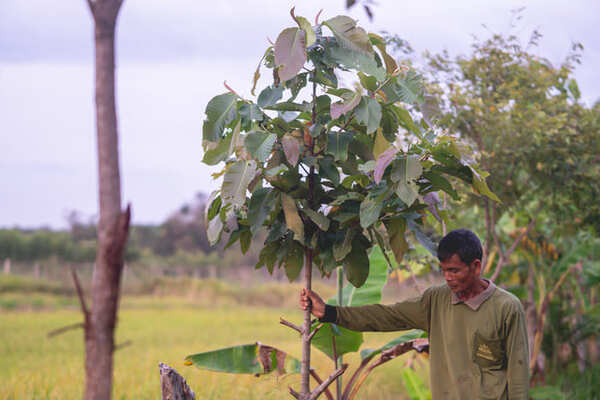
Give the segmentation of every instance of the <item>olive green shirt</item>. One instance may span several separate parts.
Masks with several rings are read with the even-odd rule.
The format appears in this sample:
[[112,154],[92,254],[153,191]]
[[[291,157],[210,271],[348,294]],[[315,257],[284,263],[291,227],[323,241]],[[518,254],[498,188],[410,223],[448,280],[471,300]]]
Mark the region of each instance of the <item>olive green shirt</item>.
[[421,296],[391,305],[370,305],[355,307],[336,307],[336,324],[357,331],[392,331],[416,328],[428,331],[430,344],[430,383],[433,400],[443,399],[456,400],[477,399],[528,400],[529,376],[528,364],[529,354],[525,315],[520,302],[515,296],[489,282],[488,287],[477,296],[464,302],[455,295],[446,284],[429,288]]

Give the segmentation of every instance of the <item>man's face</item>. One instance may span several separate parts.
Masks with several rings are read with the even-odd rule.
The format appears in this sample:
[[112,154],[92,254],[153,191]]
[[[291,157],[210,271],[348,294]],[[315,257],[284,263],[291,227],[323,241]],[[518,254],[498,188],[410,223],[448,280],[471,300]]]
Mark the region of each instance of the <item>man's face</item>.
[[450,258],[445,261],[439,262],[445,279],[452,292],[456,294],[464,292],[473,286],[479,278],[481,266],[480,260],[475,260],[469,265],[463,262],[457,254],[453,254]]

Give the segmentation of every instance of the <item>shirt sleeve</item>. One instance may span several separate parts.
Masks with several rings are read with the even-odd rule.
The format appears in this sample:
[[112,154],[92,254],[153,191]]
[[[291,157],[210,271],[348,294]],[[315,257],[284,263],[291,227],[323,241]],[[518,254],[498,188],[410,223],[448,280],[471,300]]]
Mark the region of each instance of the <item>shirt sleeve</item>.
[[413,329],[429,330],[430,304],[430,288],[420,296],[401,302],[391,305],[384,305],[378,304],[353,307],[336,307],[336,324],[351,330],[358,331],[391,331]]
[[529,399],[529,348],[525,314],[519,301],[515,299],[516,303],[512,309],[507,319],[507,336],[506,343],[508,396],[509,400],[525,400]]

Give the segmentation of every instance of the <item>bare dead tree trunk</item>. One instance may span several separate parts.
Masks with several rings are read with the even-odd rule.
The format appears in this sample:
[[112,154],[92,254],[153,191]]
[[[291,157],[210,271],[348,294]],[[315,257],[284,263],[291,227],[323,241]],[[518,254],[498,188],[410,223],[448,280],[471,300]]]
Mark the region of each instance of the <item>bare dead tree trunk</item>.
[[162,397],[162,400],[195,400],[195,393],[190,389],[185,380],[177,371],[165,364],[159,362],[160,377]]
[[80,298],[85,317],[84,325],[86,358],[85,363],[86,373],[85,400],[110,400],[112,391],[112,383],[114,340],[114,332],[119,299],[119,291],[123,262],[123,256],[129,228],[130,208],[121,213],[121,201],[116,104],[115,99],[115,39],[116,23],[122,0],[87,0],[94,20],[95,56],[95,89],[99,190],[98,248],[92,282],[92,308],[88,311],[81,294]]

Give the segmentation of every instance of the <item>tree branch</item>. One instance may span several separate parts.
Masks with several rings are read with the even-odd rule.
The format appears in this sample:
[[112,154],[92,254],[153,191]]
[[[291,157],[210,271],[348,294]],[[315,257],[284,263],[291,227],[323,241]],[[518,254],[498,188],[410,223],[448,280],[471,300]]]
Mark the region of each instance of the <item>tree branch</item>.
[[293,389],[292,390],[291,386],[288,386],[288,390],[291,395],[297,399],[300,399],[300,394]]
[[[429,343],[428,339],[416,339],[397,345],[390,349],[383,352],[382,353],[379,359],[372,363],[361,377],[347,398],[343,397],[344,400],[350,400],[354,398],[365,379],[366,379],[373,369],[399,356],[412,350],[414,350],[419,353],[425,352],[429,353]],[[349,386],[345,392],[347,392],[350,388]]]
[[129,346],[132,345],[133,342],[130,340],[128,340],[124,342],[114,346],[113,351],[114,352],[121,349]]
[[491,281],[495,281],[499,275],[502,268],[505,263],[516,249],[522,240],[531,230],[535,224],[536,219],[534,216],[531,220],[526,228],[522,230],[522,231],[515,241],[514,241],[509,249],[505,253],[501,253],[499,248],[499,252],[500,256],[498,262],[498,264],[494,273],[490,279]]
[[71,324],[51,331],[47,333],[47,338],[51,338],[55,336],[57,336],[68,331],[84,327],[84,323],[74,323],[76,324]]
[[280,324],[287,326],[297,331],[301,334],[303,333],[303,329],[298,326],[280,317]]
[[87,322],[89,318],[89,311],[86,304],[82,288],[81,287],[78,277],[74,268],[71,264],[70,266],[71,274],[73,279],[76,290],[80,304],[81,309],[84,315],[84,324],[87,324]]
[[[311,367],[310,372],[311,376],[314,378],[318,385],[321,385],[323,382],[317,374],[315,370],[312,368]],[[325,394],[328,399],[329,400],[334,400],[333,396],[329,389],[327,387],[325,390]]]
[[310,342],[314,336],[318,331],[324,324],[321,323],[310,333],[308,337],[308,341]]
[[344,373],[348,366],[348,364],[343,364],[340,368],[335,371],[323,382],[316,388],[312,391],[310,395],[309,400],[314,400],[318,398],[322,392],[326,390],[329,385],[338,377]]

